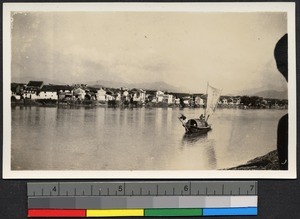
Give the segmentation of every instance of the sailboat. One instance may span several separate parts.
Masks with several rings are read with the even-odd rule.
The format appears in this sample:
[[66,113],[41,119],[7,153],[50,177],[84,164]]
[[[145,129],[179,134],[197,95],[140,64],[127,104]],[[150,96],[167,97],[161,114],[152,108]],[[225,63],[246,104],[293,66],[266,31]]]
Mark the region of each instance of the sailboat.
[[207,83],[207,88],[206,92],[207,100],[204,115],[202,113],[199,118],[189,119],[187,120],[186,116],[183,115],[183,114],[179,117],[178,118],[181,122],[187,134],[197,133],[201,134],[205,134],[212,129],[211,124],[208,124],[208,120],[212,115],[214,112],[216,108],[221,94],[221,90],[213,87],[208,84]]

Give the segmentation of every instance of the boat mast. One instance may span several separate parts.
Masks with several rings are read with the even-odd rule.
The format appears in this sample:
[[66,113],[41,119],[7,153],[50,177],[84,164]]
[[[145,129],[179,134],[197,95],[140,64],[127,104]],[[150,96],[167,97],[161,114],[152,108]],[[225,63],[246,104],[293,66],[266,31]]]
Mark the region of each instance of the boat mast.
[[206,95],[206,104],[204,114],[204,119],[206,120],[207,104],[208,96],[208,94],[207,96],[208,90],[209,82],[207,82]]

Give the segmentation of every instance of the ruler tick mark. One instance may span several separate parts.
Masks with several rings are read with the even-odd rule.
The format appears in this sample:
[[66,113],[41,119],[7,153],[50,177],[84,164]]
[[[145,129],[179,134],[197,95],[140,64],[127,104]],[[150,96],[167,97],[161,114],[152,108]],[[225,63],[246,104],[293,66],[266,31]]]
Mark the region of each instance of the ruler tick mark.
[[123,185],[124,191],[124,197],[126,193],[125,190],[125,181]]

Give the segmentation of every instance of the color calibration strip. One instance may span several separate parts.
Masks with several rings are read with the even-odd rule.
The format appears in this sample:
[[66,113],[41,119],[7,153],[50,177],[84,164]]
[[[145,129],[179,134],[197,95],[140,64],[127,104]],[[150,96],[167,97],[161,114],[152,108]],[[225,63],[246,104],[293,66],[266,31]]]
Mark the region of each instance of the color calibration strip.
[[200,209],[202,208],[163,209],[96,209],[35,209],[28,209],[28,217],[137,217],[146,216],[154,217],[161,216],[159,217],[168,216],[227,216],[231,216],[240,215],[238,216],[246,215],[250,216],[253,215],[257,215],[257,207],[247,207],[243,208],[208,208]]
[[109,182],[104,182],[77,183],[71,182],[49,183],[27,183],[28,207],[28,217],[115,217],[154,216],[219,216],[242,215],[257,215],[257,182],[241,181],[240,182],[220,181],[213,182],[209,181],[147,181]]

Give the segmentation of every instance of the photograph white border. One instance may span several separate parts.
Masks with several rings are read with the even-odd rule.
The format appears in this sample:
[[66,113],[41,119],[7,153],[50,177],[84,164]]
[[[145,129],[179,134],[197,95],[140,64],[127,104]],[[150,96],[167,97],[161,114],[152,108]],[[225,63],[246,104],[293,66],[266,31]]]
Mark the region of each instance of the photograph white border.
[[[217,179],[231,178],[233,179],[274,178],[284,178],[289,179],[296,178],[296,119],[296,71],[295,18],[295,3],[290,2],[282,3],[268,3],[263,3],[4,3],[3,6],[3,178],[8,179],[54,179],[58,178],[63,179],[144,179]],[[170,11],[175,12],[286,12],[288,23],[288,75],[289,79],[288,88],[289,137],[288,140],[289,151],[288,149],[289,165],[287,171],[275,170],[236,170],[192,171],[62,171],[33,171],[11,170],[11,107],[10,103],[11,63],[11,19],[10,14],[12,11],[33,12],[31,11],[40,12],[60,11],[64,12],[71,11],[95,11],[99,12],[118,11],[157,11],[166,12]]]

